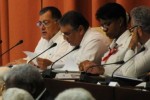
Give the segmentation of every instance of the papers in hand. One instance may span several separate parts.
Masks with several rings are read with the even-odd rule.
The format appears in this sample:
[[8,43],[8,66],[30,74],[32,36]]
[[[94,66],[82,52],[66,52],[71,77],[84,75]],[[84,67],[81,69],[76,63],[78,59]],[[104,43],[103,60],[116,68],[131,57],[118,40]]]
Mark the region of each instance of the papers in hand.
[[27,51],[23,51],[27,56],[27,64],[32,58],[33,60],[31,61],[36,65],[38,65],[36,58],[34,60],[33,58],[37,56],[39,54],[37,54],[33,52]]

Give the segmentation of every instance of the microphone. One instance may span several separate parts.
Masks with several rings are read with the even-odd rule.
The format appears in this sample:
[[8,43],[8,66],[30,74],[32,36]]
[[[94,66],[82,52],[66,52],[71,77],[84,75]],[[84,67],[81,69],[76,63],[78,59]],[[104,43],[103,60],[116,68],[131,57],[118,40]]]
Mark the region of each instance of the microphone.
[[120,68],[126,63],[136,56],[138,54],[144,51],[145,49],[145,47],[142,47],[139,51],[130,58],[117,68],[113,71],[111,78],[113,78],[115,72]]
[[[0,55],[1,58],[5,53],[6,53],[15,47],[23,43],[23,40],[20,40],[19,42],[12,47],[7,50]],[[1,41],[1,43],[2,43],[2,42]]]
[[80,46],[77,46],[69,52],[64,55],[51,64],[51,65],[50,69],[48,69],[44,71],[43,70],[42,76],[45,78],[54,78],[56,74],[56,73],[51,71],[54,69],[52,69],[54,64],[58,61],[66,56],[72,52],[80,48]]
[[34,57],[30,60],[29,60],[28,64],[29,63],[42,54],[48,50],[56,46],[57,44],[58,43],[53,43],[50,47],[45,50],[36,56]]
[[109,63],[103,64],[99,64],[91,66],[88,68],[87,69],[85,72],[86,74],[87,72],[90,68],[101,66],[107,65],[118,64],[123,64],[125,62],[123,61],[117,61],[119,62]]
[[0,40],[0,45],[2,42],[2,40]]

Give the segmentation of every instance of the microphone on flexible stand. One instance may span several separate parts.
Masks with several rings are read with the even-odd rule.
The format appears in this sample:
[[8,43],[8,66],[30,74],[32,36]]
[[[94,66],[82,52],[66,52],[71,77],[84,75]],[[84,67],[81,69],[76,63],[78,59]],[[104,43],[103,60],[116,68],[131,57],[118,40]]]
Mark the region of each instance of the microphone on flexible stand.
[[[19,42],[12,47],[7,50],[1,54],[0,53],[0,57],[1,57],[6,53],[15,47],[23,43],[23,40],[20,40]],[[1,43],[2,43],[2,42],[1,41]]]
[[34,57],[30,60],[29,60],[28,64],[29,63],[42,54],[48,50],[56,46],[57,44],[58,43],[53,43],[50,47],[45,50],[36,56]]
[[66,56],[72,52],[80,48],[80,46],[77,46],[69,52],[67,53],[63,56],[58,59],[54,62],[52,64],[50,68],[51,69],[48,69],[42,72],[42,77],[45,78],[54,78],[56,74],[55,72],[52,72],[53,68],[53,65],[58,61]]
[[107,65],[118,64],[123,64],[125,62],[123,61],[120,61],[112,63],[100,64],[91,66],[84,72],[88,73],[86,72],[91,68],[101,66]]

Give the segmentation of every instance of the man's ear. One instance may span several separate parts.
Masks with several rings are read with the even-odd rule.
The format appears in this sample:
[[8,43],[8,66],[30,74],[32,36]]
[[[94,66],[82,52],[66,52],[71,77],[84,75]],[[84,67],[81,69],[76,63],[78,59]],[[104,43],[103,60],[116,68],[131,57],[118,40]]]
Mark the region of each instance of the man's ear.
[[120,28],[123,24],[123,18],[121,17],[118,19],[120,24],[119,23]]
[[85,31],[83,26],[81,24],[78,28],[78,30],[80,33],[80,35],[84,35]]

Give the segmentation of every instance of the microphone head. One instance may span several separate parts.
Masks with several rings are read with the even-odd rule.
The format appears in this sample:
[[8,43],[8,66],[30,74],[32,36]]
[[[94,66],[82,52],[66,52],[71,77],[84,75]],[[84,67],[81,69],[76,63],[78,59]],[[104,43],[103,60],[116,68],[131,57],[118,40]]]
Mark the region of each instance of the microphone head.
[[57,44],[58,43],[53,43],[48,49],[55,47]]
[[114,64],[122,64],[126,62],[123,61],[119,61]]
[[144,46],[140,49],[139,53],[145,50],[146,48]]
[[57,43],[55,43],[50,47],[54,47],[57,46]]
[[23,40],[21,40],[16,44],[18,45],[23,43]]
[[81,47],[79,45],[77,46],[73,49],[73,51],[79,49]]

